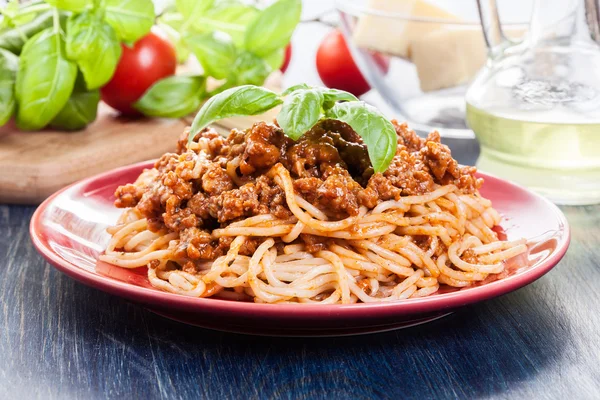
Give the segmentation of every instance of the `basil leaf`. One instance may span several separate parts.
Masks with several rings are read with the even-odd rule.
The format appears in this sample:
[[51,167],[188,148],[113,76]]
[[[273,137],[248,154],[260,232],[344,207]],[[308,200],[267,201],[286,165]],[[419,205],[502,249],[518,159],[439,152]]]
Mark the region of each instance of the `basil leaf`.
[[264,59],[271,70],[272,71],[278,70],[283,64],[285,56],[285,50],[286,49],[282,48],[275,51],[267,56],[264,57]]
[[85,12],[78,15],[70,17],[67,24],[66,51],[69,58],[77,61],[85,79],[88,89],[94,89],[102,86],[108,82],[114,74],[122,52],[122,48],[115,32],[112,27],[90,12]]
[[292,86],[283,91],[282,95],[285,96],[297,90],[311,89],[311,86],[310,86],[305,83],[301,83]]
[[374,107],[362,102],[353,102],[337,103],[325,114],[329,118],[336,119],[346,123],[351,126],[356,133],[360,135],[367,147],[370,160],[375,172],[384,172],[388,167],[396,152],[397,146],[397,137],[395,129],[389,120],[379,111]]
[[324,110],[327,110],[334,106],[337,101],[359,101],[359,99],[355,96],[350,93],[336,89],[326,88],[320,88],[321,92],[324,96],[325,102],[324,100],[323,106]]
[[154,6],[151,0],[104,0],[105,4],[105,19],[115,30],[119,38],[124,41],[134,42],[149,32],[154,22]]
[[268,76],[271,70],[265,60],[249,52],[243,52],[236,59],[228,78],[228,83],[232,84],[241,85],[249,84],[256,85],[262,85]]
[[6,50],[0,48],[0,126],[4,125],[12,116],[15,110],[16,105],[15,92],[15,82],[19,64],[19,60],[17,56]]
[[302,5],[300,0],[279,0],[263,10],[248,28],[245,40],[245,48],[259,56],[266,56],[278,49],[285,47],[290,41],[293,31],[300,20]]
[[190,52],[186,45],[180,32],[183,24],[183,17],[178,12],[165,12],[159,19],[159,25],[168,37],[171,42],[175,47],[177,60],[179,64],[184,63],[189,58]]
[[26,9],[32,6],[37,4],[37,1],[33,1],[21,7],[18,0],[9,0],[3,8],[0,8],[0,13],[2,14],[2,18],[0,21],[0,29],[10,28],[24,24],[32,20],[37,16],[36,12],[27,12],[23,13],[24,9]]
[[336,89],[328,88],[320,88],[319,90],[323,95],[326,101],[360,101],[357,97],[352,94],[348,92]]
[[79,12],[83,11],[87,8],[93,6],[93,1],[89,0],[45,0],[45,2],[49,4],[62,10],[68,11]]
[[65,44],[61,32],[50,28],[38,33],[25,44],[21,55],[19,68],[16,81],[16,97],[19,104],[16,121],[19,128],[29,130],[37,130],[47,125],[59,112],[67,102],[73,89],[77,73],[77,68],[75,63],[67,59],[65,55]]
[[49,11],[39,15],[33,20],[18,26],[0,32],[0,48],[3,48],[15,54],[20,54],[24,44],[31,37],[41,31],[53,25],[53,11]]
[[237,56],[236,52],[236,48],[231,38],[228,34],[221,32],[213,32],[213,33],[190,35],[184,37],[185,42],[197,58],[207,75],[220,79],[226,78],[232,69]]
[[206,79],[201,76],[171,76],[157,82],[147,90],[141,98],[134,104],[134,108],[140,111],[145,115],[155,117],[178,118],[186,116],[198,109],[205,93],[205,89]]
[[212,0],[175,0],[176,9],[187,19],[196,19],[212,6],[214,1]]
[[202,16],[193,21],[193,26],[195,30],[203,33],[217,31],[224,32],[230,35],[234,43],[238,47],[242,47],[244,42],[247,28],[250,24],[258,16],[259,12],[255,7],[236,1],[222,1],[210,9]]
[[251,85],[245,85],[226,90],[212,97],[205,103],[197,114],[193,122],[188,138],[189,141],[193,140],[195,135],[210,124],[218,120],[229,117],[255,115],[261,114],[283,103],[277,94],[265,88]]
[[100,98],[99,90],[94,90],[90,91],[86,90],[85,84],[80,77],[76,83],[74,90],[67,102],[54,119],[50,122],[50,126],[61,129],[70,130],[78,130],[83,128],[96,119],[98,105]]
[[323,94],[317,89],[308,89],[295,91],[285,98],[281,109],[277,116],[277,121],[279,125],[283,130],[286,135],[295,140],[299,138],[306,132],[312,128],[319,120],[321,116],[321,107],[324,100]]

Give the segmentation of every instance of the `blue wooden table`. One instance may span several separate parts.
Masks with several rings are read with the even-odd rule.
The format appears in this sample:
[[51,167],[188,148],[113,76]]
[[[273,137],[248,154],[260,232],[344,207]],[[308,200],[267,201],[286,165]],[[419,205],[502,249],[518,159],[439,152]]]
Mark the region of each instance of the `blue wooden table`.
[[[567,255],[555,269],[533,284],[500,298],[462,309],[450,316],[423,326],[381,334],[354,337],[301,339],[252,337],[211,331],[179,324],[155,315],[138,306],[78,283],[57,272],[36,253],[29,239],[28,224],[35,207],[0,205],[0,398],[22,399],[35,398],[45,399],[80,398],[84,399],[223,398],[372,398],[409,399],[488,397],[506,398],[589,399],[600,397],[600,207],[563,207],[572,227],[572,243]],[[452,146],[460,161],[472,163],[476,154],[474,144],[460,144]]]

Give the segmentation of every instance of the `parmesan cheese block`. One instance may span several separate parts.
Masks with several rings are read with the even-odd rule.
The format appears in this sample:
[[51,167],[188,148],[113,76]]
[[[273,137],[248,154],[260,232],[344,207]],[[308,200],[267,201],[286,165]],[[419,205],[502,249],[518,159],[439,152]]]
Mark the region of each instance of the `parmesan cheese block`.
[[[354,42],[357,46],[406,58],[410,58],[411,42],[445,26],[445,24],[441,23],[410,21],[399,18],[388,18],[381,16],[365,15],[360,17],[353,35]],[[369,8],[382,12],[395,13],[416,17],[445,19],[449,21],[459,21],[460,19],[454,15],[422,0],[370,0],[368,4]]]
[[[424,92],[453,87],[468,83],[485,64],[487,57],[487,49],[482,31],[478,26],[472,27],[442,28],[412,41],[410,45],[412,60],[416,68],[420,84],[420,88]],[[512,29],[506,32],[507,37],[517,39],[523,35],[524,29]]]
[[411,52],[412,60],[416,68],[420,83],[420,88],[424,92],[457,86],[469,82],[485,63],[487,54],[485,43],[481,29],[440,29],[415,40],[411,43]]

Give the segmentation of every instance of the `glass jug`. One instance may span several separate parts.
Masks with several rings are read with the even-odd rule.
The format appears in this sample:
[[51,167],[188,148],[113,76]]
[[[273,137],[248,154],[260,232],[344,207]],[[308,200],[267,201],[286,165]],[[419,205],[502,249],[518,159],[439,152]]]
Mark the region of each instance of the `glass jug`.
[[467,91],[467,123],[475,133],[481,146],[481,154],[477,164],[480,169],[514,181],[539,192],[559,204],[585,204],[600,203],[600,0],[538,0],[534,5],[529,33],[521,43],[514,43],[505,38],[499,20],[495,0],[477,0],[485,38],[489,51],[488,62]]

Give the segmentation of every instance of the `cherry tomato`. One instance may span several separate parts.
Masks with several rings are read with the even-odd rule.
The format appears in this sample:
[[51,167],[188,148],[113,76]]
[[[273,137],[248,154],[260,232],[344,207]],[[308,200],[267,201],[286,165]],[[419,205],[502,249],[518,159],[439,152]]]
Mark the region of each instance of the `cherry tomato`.
[[145,91],[157,81],[175,73],[177,63],[175,49],[168,40],[152,32],[135,42],[132,48],[122,45],[122,54],[115,72],[111,79],[101,90],[101,99],[112,107],[127,115],[134,115],[141,114],[131,106],[143,95]]
[[342,34],[339,30],[334,30],[327,34],[319,46],[316,57],[316,64],[319,75],[324,84],[328,87],[350,92],[356,96],[360,96],[370,90],[370,87],[354,62],[346,42]]
[[282,73],[285,73],[289,65],[292,55],[292,46],[290,42],[285,49],[285,52],[284,61],[280,69]]

